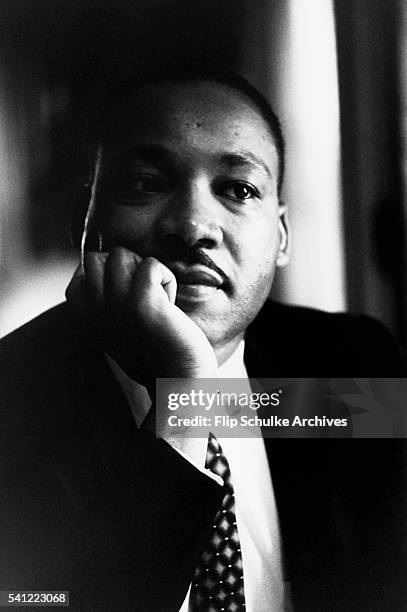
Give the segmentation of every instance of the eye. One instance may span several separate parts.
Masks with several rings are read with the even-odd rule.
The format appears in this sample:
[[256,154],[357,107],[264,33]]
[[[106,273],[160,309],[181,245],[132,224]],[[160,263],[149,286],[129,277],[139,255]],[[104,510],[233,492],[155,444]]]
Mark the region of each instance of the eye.
[[248,183],[241,181],[235,181],[224,184],[219,191],[222,195],[225,195],[233,200],[242,201],[259,197],[259,193],[257,189],[252,185]]
[[158,193],[162,193],[166,188],[166,181],[161,177],[156,175],[146,174],[137,174],[132,177],[130,187],[131,187],[131,191],[137,194],[145,194],[145,195]]

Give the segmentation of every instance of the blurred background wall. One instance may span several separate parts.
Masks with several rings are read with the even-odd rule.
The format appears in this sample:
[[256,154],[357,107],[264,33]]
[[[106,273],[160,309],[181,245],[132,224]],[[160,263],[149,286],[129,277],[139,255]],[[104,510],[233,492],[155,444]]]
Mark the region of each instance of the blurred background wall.
[[0,11],[0,336],[62,299],[64,290],[78,258],[68,239],[69,220],[87,171],[82,135],[97,100],[110,85],[140,67],[152,66],[166,58],[192,54],[202,60],[215,57],[244,75],[268,96],[280,115],[287,140],[288,159],[284,198],[289,205],[292,230],[292,254],[290,266],[278,276],[273,295],[283,301],[335,310],[347,308],[379,317],[392,331],[402,345],[406,343],[407,318],[406,279],[406,115],[406,8],[401,0],[1,0]]

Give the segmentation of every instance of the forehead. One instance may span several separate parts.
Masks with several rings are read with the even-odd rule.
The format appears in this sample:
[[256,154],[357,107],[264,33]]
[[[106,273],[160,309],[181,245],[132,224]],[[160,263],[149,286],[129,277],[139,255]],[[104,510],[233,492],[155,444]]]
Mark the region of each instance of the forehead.
[[227,85],[210,81],[202,81],[182,83],[161,81],[144,86],[120,99],[112,107],[103,127],[103,143],[110,149],[122,151],[138,144],[156,144],[183,149],[203,149],[214,153],[221,149],[236,153],[240,148],[262,157],[264,162],[274,167],[278,163],[276,148],[269,127],[252,101],[244,94]]

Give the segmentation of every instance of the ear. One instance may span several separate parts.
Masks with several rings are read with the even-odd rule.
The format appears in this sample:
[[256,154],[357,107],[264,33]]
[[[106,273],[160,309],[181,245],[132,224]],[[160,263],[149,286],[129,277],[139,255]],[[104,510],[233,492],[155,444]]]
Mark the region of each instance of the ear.
[[280,244],[276,262],[276,267],[283,267],[287,265],[289,260],[290,248],[290,232],[287,213],[287,205],[283,202],[279,200],[279,224]]

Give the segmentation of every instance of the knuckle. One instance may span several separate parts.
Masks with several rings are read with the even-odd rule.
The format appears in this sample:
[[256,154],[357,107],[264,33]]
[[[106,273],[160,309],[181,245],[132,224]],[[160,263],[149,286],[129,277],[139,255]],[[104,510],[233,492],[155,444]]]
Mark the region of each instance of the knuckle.
[[121,258],[134,260],[135,259],[139,258],[139,256],[128,248],[121,246],[115,246],[111,249],[110,253]]
[[144,258],[142,262],[143,266],[148,267],[155,267],[159,265],[159,261],[154,257],[152,256],[148,256]]

